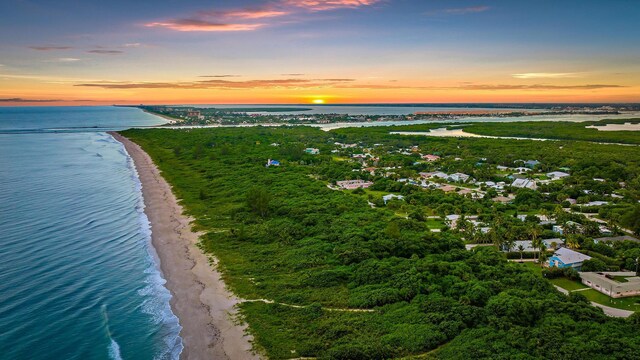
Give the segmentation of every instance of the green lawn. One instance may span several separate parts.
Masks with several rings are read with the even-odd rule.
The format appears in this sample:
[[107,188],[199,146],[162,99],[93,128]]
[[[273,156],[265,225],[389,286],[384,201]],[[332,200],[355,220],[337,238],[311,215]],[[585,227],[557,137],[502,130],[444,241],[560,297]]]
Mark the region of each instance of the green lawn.
[[625,276],[613,276],[613,280],[618,281],[616,282],[624,283],[628,282],[627,277]]
[[524,265],[523,266],[527,267],[535,273],[539,275],[541,275],[542,269],[539,264],[537,264],[533,262],[524,262],[520,264]]
[[427,219],[426,223],[428,228],[431,229],[440,229],[444,228],[445,225],[444,224],[441,220],[435,219]]
[[571,291],[588,288],[589,287],[577,281],[571,280],[564,278],[557,278],[555,279],[551,279],[550,282],[555,285],[560,287],[566,290]]
[[620,309],[634,311],[640,311],[640,296],[631,297],[625,298],[613,299],[608,296],[593,289],[588,289],[590,290],[580,291],[581,294],[585,296],[591,301],[607,306]]

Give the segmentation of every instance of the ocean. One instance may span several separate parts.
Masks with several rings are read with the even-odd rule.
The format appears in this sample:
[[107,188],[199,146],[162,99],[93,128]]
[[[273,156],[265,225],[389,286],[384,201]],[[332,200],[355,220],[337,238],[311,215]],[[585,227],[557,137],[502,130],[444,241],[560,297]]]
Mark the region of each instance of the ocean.
[[168,304],[171,296],[160,273],[150,241],[150,227],[145,214],[140,184],[132,162],[121,145],[102,130],[157,125],[163,120],[133,108],[99,107],[0,107],[0,359],[177,359],[182,349],[179,322]]

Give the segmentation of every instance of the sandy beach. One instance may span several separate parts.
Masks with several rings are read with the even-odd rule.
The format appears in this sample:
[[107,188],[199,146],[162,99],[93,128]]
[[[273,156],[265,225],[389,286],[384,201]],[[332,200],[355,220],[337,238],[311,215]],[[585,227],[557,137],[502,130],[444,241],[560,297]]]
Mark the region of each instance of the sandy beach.
[[169,185],[160,174],[150,157],[136,144],[117,133],[109,132],[112,136],[123,144],[134,162],[142,185],[146,213],[151,224],[153,246],[157,251],[163,275],[167,281],[166,286],[172,294],[171,306],[182,327],[181,336],[185,347],[180,359],[260,359],[257,355],[251,352],[251,336],[245,334],[246,325],[235,325],[232,319],[237,313],[235,306],[239,300],[226,289],[220,274],[210,263],[210,259],[197,247],[198,235],[190,230],[190,219],[182,214],[182,210]]

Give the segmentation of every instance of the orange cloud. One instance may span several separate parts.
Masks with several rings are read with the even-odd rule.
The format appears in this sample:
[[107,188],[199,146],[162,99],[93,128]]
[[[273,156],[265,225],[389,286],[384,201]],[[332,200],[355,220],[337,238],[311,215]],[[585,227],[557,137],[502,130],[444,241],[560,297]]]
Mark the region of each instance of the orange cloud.
[[290,13],[289,11],[272,9],[270,8],[246,8],[248,9],[230,10],[218,11],[214,10],[208,11],[201,11],[197,14],[207,17],[226,18],[253,19],[257,19],[277,17],[287,15]]
[[182,32],[221,32],[244,31],[252,31],[264,26],[264,24],[221,23],[206,21],[207,20],[189,19],[177,19],[164,22],[154,22],[145,24],[146,27],[159,27]]
[[343,82],[355,81],[352,79],[279,79],[255,80],[237,81],[221,80],[211,80],[176,82],[111,82],[109,81],[77,84],[73,86],[88,87],[92,87],[108,89],[162,89],[166,88],[175,89],[246,89],[269,88],[287,88],[291,89],[300,88],[307,88],[328,87]]
[[462,87],[463,89],[472,90],[589,90],[611,88],[623,88],[628,86],[610,84],[597,84],[575,85],[548,85],[544,84],[522,85],[517,84],[513,85],[491,85],[473,84]]

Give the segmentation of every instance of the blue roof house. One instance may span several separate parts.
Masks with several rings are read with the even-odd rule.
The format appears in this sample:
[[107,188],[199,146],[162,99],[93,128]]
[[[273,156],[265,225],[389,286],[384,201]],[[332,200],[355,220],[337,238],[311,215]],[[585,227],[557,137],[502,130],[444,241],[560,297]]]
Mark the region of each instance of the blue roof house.
[[591,259],[591,257],[567,248],[559,248],[549,260],[549,267],[568,268],[573,268],[580,271],[583,261]]
[[524,162],[525,166],[532,169],[537,165],[541,163],[540,162],[536,160],[529,160]]

